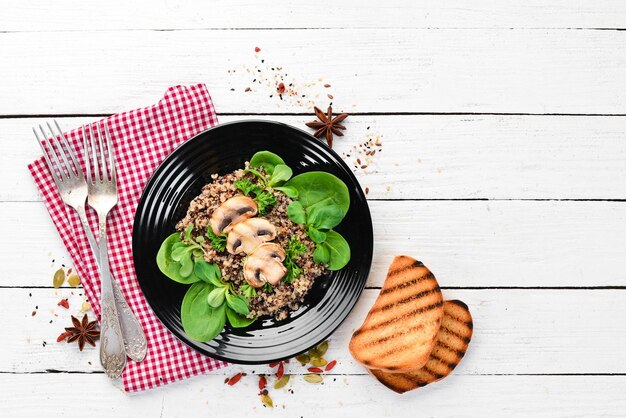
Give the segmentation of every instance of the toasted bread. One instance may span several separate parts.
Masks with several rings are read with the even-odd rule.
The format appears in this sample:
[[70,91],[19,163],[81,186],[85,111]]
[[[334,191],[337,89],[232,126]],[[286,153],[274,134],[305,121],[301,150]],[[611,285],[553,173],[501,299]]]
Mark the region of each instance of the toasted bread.
[[366,367],[391,372],[406,372],[421,368],[428,360],[435,343],[435,339],[443,317],[443,298],[438,284],[433,274],[420,262],[408,256],[396,256],[390,267],[386,279],[379,295],[361,327],[354,332],[349,347],[354,358]]
[[458,300],[444,301],[444,318],[436,339],[435,346],[428,361],[421,369],[407,373],[390,373],[379,370],[369,370],[384,385],[398,393],[403,393],[426,385],[442,379],[450,374],[459,363],[464,356],[472,336],[473,328],[472,317],[466,304]]

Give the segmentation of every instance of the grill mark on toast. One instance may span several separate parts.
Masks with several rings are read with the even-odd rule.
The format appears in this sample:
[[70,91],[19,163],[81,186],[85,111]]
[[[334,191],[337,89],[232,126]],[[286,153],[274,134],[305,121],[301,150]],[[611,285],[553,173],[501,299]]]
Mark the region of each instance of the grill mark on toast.
[[469,343],[471,339],[456,332],[447,327],[442,326],[440,329],[441,330],[463,341],[468,344]]
[[440,379],[446,376],[439,373],[435,372],[428,367],[428,364],[424,366],[418,371],[423,371],[433,376],[434,378],[439,379]]
[[443,359],[437,355],[432,352],[431,351],[430,357],[443,364],[446,366],[451,369],[454,369],[458,363],[450,362],[447,361]]
[[[365,329],[361,328],[357,331],[361,331],[358,334],[371,331],[388,325],[395,322],[402,320],[409,316],[413,316],[419,314],[441,307],[443,305],[443,301],[438,301],[437,303],[431,304],[411,311],[402,316],[393,318],[383,322],[377,324],[371,327]],[[438,320],[441,321],[441,319]]]
[[413,286],[418,283],[430,279],[435,279],[435,276],[429,271],[425,274],[411,279],[388,288],[382,289],[379,295],[383,295]]
[[411,302],[411,301],[416,300],[434,293],[440,292],[440,288],[437,284],[436,287],[431,289],[420,292],[409,296],[405,298],[398,301],[388,303],[388,304],[375,308],[370,309],[370,314],[372,314],[381,311],[386,311],[400,305]]
[[[401,338],[403,334],[396,332],[396,333],[389,335],[385,337],[382,337],[376,340],[371,341],[365,344],[361,345],[361,347],[367,347],[375,345],[381,344],[395,338]],[[423,323],[416,326],[412,327],[405,331],[405,333],[408,332],[412,332],[417,331],[424,328],[426,324]]]
[[443,342],[439,340],[437,340],[436,345],[437,345],[446,349],[454,353],[459,357],[461,358],[464,357],[465,353],[464,351],[454,348]]
[[391,270],[388,271],[387,277],[391,277],[403,272],[404,271],[418,267],[424,267],[423,263],[419,261],[415,260],[415,261],[408,265],[404,266]]

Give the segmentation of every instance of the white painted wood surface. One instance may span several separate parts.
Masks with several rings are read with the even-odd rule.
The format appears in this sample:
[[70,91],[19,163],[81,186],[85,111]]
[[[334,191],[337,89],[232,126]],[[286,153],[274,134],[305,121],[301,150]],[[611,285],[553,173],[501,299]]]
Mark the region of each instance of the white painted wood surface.
[[[295,416],[623,416],[626,370],[622,360],[626,343],[626,102],[626,4],[620,1],[428,1],[258,2],[240,0],[200,2],[178,0],[105,2],[27,0],[2,4],[0,17],[0,213],[5,233],[0,254],[0,296],[5,324],[0,351],[0,416],[85,415],[85,403],[93,416],[214,416],[228,410],[233,417],[254,415]],[[294,395],[281,390],[272,392],[277,408],[269,412],[258,401],[255,374],[268,372],[267,367],[234,367],[144,393],[127,396],[100,373],[95,349],[79,354],[76,347],[54,342],[70,313],[76,313],[82,299],[81,289],[51,289],[52,272],[68,259],[24,166],[39,154],[29,128],[52,115],[68,128],[104,115],[153,103],[172,84],[206,82],[222,121],[262,117],[300,126],[311,118],[310,103],[272,97],[272,83],[254,84],[245,67],[271,74],[271,66],[282,66],[287,78],[324,108],[331,92],[335,109],[349,112],[347,137],[336,141],[336,151],[344,153],[370,135],[382,135],[383,151],[365,170],[355,172],[363,187],[368,187],[377,242],[369,284],[353,313],[332,337],[329,355],[340,363],[323,385],[309,385],[301,379],[302,368],[292,364]],[[422,259],[435,273],[447,296],[468,302],[475,317],[475,336],[465,359],[449,379],[401,397],[379,385],[348,355],[347,341],[372,304],[391,258],[400,252]],[[238,386],[224,387],[223,378],[242,369],[250,373]],[[55,306],[61,297],[70,297],[70,312]],[[255,58],[254,46],[263,48]]]

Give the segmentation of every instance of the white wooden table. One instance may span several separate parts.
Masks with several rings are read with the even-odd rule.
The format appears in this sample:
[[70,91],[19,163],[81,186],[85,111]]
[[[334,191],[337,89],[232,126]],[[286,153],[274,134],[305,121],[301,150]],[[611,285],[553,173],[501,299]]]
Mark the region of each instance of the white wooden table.
[[[0,5],[0,211],[3,227],[0,290],[3,326],[0,350],[0,416],[248,416],[252,414],[287,417],[366,416],[625,415],[626,406],[626,76],[626,5],[623,1],[567,0],[491,1],[315,1],[295,5],[285,1],[110,1],[105,2],[24,0]],[[54,117],[67,129],[106,115],[154,103],[169,85],[206,82],[222,122],[252,117],[279,120],[298,126],[311,119],[311,109],[270,97],[263,85],[245,93],[251,79],[242,66],[255,66],[254,48],[258,45],[267,64],[282,66],[297,83],[331,83],[335,109],[349,112],[347,137],[336,141],[336,151],[343,152],[372,132],[383,135],[384,150],[368,173],[357,171],[360,182],[368,188],[376,240],[372,274],[357,307],[331,340],[330,356],[340,363],[323,385],[311,385],[295,377],[291,392],[272,391],[276,409],[264,409],[256,395],[257,378],[250,375],[235,387],[225,387],[223,378],[240,370],[258,374],[269,371],[264,367],[234,367],[144,393],[128,395],[102,375],[94,348],[79,354],[76,347],[54,342],[69,314],[55,305],[61,297],[70,297],[71,313],[77,313],[82,289],[52,289],[52,272],[69,261],[25,166],[40,154],[29,127]],[[399,397],[379,384],[348,356],[347,340],[374,300],[393,255],[404,252],[425,262],[437,276],[447,298],[461,298],[472,308],[476,332],[467,356],[452,376],[441,382]],[[322,94],[316,101],[325,108],[328,101]]]

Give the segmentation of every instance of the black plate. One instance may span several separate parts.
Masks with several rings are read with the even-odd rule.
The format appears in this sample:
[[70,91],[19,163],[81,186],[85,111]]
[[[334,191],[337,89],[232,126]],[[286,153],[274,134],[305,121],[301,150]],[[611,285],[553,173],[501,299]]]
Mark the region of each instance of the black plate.
[[[371,264],[373,248],[373,233],[370,213],[365,196],[352,172],[335,152],[307,133],[284,124],[265,121],[243,121],[220,125],[204,132],[186,142],[174,151],[157,169],[146,186],[136,212],[133,233],[133,256],[138,280],[146,298],[153,310],[166,327],[187,345],[208,356],[230,362],[249,364],[266,363],[293,357],[323,341],[338,327],[351,311],[364,288]],[[209,182],[211,173],[224,174],[244,166],[244,162],[259,150],[268,150],[280,155],[296,174],[315,170],[326,171],[339,177],[349,186],[351,202],[350,209],[341,224],[336,228],[347,240],[351,248],[351,261],[342,270],[317,278],[302,307],[282,322],[264,316],[246,329],[232,329],[228,327],[214,340],[204,343],[193,341],[184,332],[180,318],[180,305],[189,285],[182,285],[167,278],[158,269],[155,259],[161,242],[174,230],[176,222],[184,216],[190,200],[199,194],[203,185]]]

